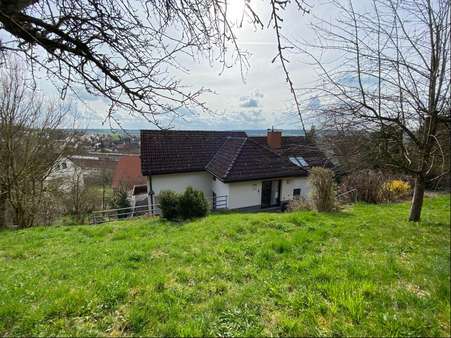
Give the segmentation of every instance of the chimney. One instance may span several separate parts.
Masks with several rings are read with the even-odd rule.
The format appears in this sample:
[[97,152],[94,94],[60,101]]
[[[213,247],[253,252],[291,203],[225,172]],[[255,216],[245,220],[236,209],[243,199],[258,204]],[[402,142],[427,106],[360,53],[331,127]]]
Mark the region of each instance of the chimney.
[[273,129],[268,129],[267,132],[267,143],[270,147],[271,149],[276,150],[281,148],[282,136],[281,137],[282,133],[281,131],[275,131],[273,127],[271,128]]

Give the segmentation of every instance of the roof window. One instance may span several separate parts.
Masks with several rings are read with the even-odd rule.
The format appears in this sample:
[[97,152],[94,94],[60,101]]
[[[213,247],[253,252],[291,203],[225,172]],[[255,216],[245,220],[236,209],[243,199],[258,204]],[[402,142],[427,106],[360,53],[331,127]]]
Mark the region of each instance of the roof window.
[[294,164],[301,167],[307,167],[309,166],[306,160],[301,156],[296,156],[294,157],[289,157],[289,160]]

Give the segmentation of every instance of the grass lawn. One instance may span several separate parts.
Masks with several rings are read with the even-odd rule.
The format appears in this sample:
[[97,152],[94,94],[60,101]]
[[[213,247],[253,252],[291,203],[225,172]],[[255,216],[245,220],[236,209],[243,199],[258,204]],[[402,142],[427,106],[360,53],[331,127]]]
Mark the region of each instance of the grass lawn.
[[408,203],[381,206],[358,204],[336,214],[319,214],[315,212],[238,214],[213,215],[198,221],[178,224],[149,219],[118,222],[94,226],[65,226],[0,232],[0,335],[239,335],[377,335],[448,336],[450,331],[450,200],[447,195],[426,199],[421,223],[407,223]]

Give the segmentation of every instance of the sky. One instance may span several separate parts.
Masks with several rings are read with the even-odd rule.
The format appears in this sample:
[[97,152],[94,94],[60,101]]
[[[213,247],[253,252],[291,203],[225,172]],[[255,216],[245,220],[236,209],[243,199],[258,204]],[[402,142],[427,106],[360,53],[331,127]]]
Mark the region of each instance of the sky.
[[[184,66],[189,72],[173,74],[182,80],[183,85],[193,89],[207,88],[212,92],[204,94],[201,99],[211,111],[207,113],[190,110],[184,111],[183,117],[174,121],[172,127],[179,129],[223,130],[276,128],[285,129],[300,129],[301,125],[293,104],[293,100],[279,61],[271,62],[277,52],[275,32],[270,28],[258,29],[244,21],[242,28],[236,29],[237,40],[240,47],[250,53],[249,66],[243,77],[238,66],[226,69],[221,74],[221,65],[204,60],[182,60]],[[69,95],[73,109],[77,112],[78,126],[85,128],[117,128],[115,124],[105,120],[108,108],[107,100],[92,96],[80,88],[74,88],[78,93],[77,97]],[[293,5],[283,13],[284,18],[282,33],[291,40],[307,37],[312,34],[310,23],[317,16],[331,15],[320,2],[311,0],[314,4],[311,8],[311,14],[304,15],[297,11]],[[310,64],[298,56],[290,55],[288,68],[296,89],[300,88],[316,79],[315,71]],[[119,118],[122,127],[126,129],[151,129],[155,127],[141,117],[122,114]],[[253,0],[252,5],[260,13],[264,23],[268,23],[270,7],[263,0]],[[241,15],[240,0],[230,0],[230,19],[236,23]],[[57,93],[50,80],[43,76],[38,83],[45,93]],[[306,117],[308,114],[308,107],[319,104],[318,99],[312,96],[301,103]],[[318,122],[311,118],[306,118],[307,127]]]

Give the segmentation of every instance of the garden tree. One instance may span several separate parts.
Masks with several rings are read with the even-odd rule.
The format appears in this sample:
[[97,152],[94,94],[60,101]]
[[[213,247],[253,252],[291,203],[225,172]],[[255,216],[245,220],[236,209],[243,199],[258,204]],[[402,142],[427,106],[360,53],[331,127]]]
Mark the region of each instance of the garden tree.
[[[101,207],[102,209],[106,209],[108,203],[107,202],[107,193],[111,188],[112,181],[113,171],[112,169],[105,166],[103,166],[103,167],[99,169],[97,173],[89,180],[88,181],[93,184],[92,185],[100,188],[102,197],[101,198],[102,204],[101,202]],[[109,200],[112,197],[110,196]]]
[[[390,165],[391,163],[402,160],[402,149],[399,148],[397,143],[392,140],[399,136],[399,129],[394,126],[388,126],[378,131],[369,131],[350,129],[338,129],[336,125],[334,132],[326,133],[325,131],[318,142],[322,148],[329,152],[332,158],[336,159],[336,165],[340,167],[343,172],[349,174],[364,169],[382,169],[389,172],[399,173],[400,170]],[[329,124],[326,120],[325,125]]]
[[3,187],[0,187],[0,229],[6,226],[6,207],[7,205],[6,192]]
[[431,1],[427,0],[373,0],[359,10],[354,6],[363,4],[351,1],[344,5],[337,1],[332,2],[339,19],[335,22],[326,22],[320,19],[313,25],[316,35],[314,42],[298,41],[293,45],[300,54],[310,56],[321,75],[318,86],[313,86],[305,94],[310,96],[312,90],[321,102],[319,110],[329,119],[329,127],[340,125],[348,129],[367,133],[374,132],[382,133],[386,149],[396,150],[392,155],[386,157],[387,165],[399,168],[415,176],[415,185],[409,220],[417,222],[420,218],[427,176],[435,162],[443,158],[443,149],[450,146],[441,142],[437,137],[437,130],[450,122],[450,23],[450,2],[446,0]]
[[112,180],[112,174],[113,176],[112,170],[104,168],[102,168],[100,172],[100,179],[102,190],[102,209],[106,209],[106,193],[107,187],[111,188]]
[[[141,114],[158,127],[162,124],[162,113],[177,116],[187,107],[195,106],[199,109],[206,109],[199,96],[204,90],[188,91],[173,75],[175,70],[186,71],[180,61],[187,57],[205,56],[222,64],[224,68],[238,63],[243,73],[248,64],[245,52],[239,48],[235,30],[240,27],[244,20],[262,29],[266,26],[253,6],[256,1],[246,0],[150,0],[144,1],[122,0],[0,0],[0,29],[10,35],[0,44],[0,51],[12,51],[23,54],[32,66],[37,65],[47,71],[48,75],[59,80],[63,96],[69,89],[76,96],[78,86],[82,86],[90,93],[103,96],[111,102],[108,118],[115,119],[114,113],[118,110]],[[274,30],[277,43],[274,61],[278,60],[281,64],[302,122],[301,113],[289,73],[281,39],[283,14],[291,2],[301,14],[308,12],[309,6],[302,0],[270,0],[267,5],[271,14],[268,24]],[[230,10],[243,17],[236,23],[230,19]]]
[[46,188],[45,181],[50,174],[57,159],[65,155],[69,149],[69,139],[60,141],[55,135],[62,124],[68,109],[54,104],[48,104],[43,101],[34,87],[25,79],[19,64],[9,60],[0,73],[0,184],[2,195],[1,211],[3,216],[7,205],[11,207],[13,212],[13,223],[21,227],[33,226],[40,209],[44,204],[43,198]]
[[442,149],[443,155],[434,162],[430,171],[429,175],[431,178],[429,181],[430,187],[437,189],[444,189],[449,191],[451,188],[451,173],[450,169],[451,163],[451,124],[442,124],[438,126],[438,127],[436,136],[438,140],[439,144],[444,145]]
[[66,212],[67,212],[74,217],[77,223],[83,223],[87,215],[97,208],[100,207],[99,202],[101,199],[101,192],[95,188],[91,187],[86,184],[81,169],[74,172],[71,178],[68,191],[63,193],[64,197],[64,203],[66,207]]

